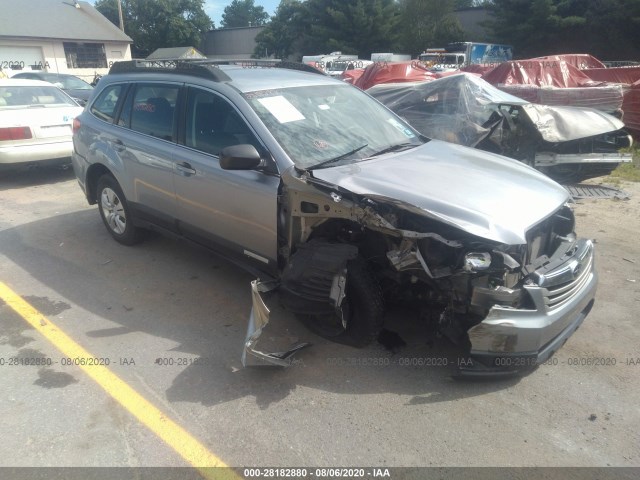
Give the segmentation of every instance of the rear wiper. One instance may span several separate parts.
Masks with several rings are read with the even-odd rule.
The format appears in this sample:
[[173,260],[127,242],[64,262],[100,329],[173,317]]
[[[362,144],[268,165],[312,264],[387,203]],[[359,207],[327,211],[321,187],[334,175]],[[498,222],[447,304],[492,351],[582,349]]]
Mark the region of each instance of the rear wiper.
[[319,163],[308,168],[308,170],[312,170],[318,168],[334,163],[354,154],[368,146],[368,143],[363,145],[343,154],[336,157]]
[[419,146],[412,143],[400,143],[402,144],[398,144],[390,146],[371,155],[370,157],[373,157],[381,155],[386,153],[403,150],[409,148],[415,147]]

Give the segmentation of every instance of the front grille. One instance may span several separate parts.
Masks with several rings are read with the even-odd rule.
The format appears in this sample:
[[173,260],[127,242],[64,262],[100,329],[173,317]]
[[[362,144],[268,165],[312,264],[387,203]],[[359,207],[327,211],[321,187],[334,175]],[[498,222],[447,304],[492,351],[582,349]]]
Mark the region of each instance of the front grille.
[[578,293],[588,281],[592,272],[594,258],[593,253],[593,249],[589,248],[583,258],[574,260],[574,269],[577,265],[580,268],[570,281],[542,289],[545,305],[548,311],[557,309],[561,307]]

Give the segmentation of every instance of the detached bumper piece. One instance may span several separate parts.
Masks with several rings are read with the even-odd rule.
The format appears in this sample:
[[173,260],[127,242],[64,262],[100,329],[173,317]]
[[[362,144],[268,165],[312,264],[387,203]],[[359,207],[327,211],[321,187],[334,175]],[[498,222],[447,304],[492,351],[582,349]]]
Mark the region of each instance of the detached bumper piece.
[[582,323],[592,308],[598,280],[594,265],[594,248],[591,241],[583,239],[577,242],[570,257],[549,269],[539,269],[530,276],[534,281],[522,287],[529,296],[535,308],[529,310],[494,306],[483,321],[469,330],[468,335],[471,343],[470,362],[462,362],[458,372],[462,376],[502,376],[525,372],[545,362],[560,348]]
[[269,316],[270,312],[263,299],[260,293],[266,293],[275,290],[278,286],[277,282],[265,282],[263,283],[258,280],[251,281],[252,297],[252,307],[242,357],[242,362],[243,366],[266,366],[271,365],[287,367],[291,365],[293,355],[300,350],[311,344],[305,343],[297,344],[285,351],[281,352],[263,352],[257,348],[258,341],[264,329],[269,322]]

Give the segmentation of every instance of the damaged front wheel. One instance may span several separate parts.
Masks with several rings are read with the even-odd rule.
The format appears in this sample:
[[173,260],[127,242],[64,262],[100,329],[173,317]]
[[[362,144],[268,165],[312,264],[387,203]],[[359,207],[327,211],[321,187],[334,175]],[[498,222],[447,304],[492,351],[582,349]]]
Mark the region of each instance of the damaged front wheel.
[[363,347],[369,344],[377,338],[382,328],[384,310],[382,292],[379,285],[364,260],[357,258],[348,262],[347,269],[346,296],[337,313],[320,315],[298,314],[298,318],[312,331],[318,335],[336,342],[356,347]]

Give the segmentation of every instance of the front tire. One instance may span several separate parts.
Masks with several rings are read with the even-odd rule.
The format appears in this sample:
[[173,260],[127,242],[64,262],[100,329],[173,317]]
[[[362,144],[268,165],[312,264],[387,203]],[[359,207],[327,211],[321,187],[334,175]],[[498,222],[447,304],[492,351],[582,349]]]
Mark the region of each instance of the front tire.
[[379,285],[363,259],[358,258],[347,263],[347,274],[346,297],[342,305],[342,318],[336,314],[328,315],[299,315],[300,320],[304,323],[306,327],[318,335],[335,342],[361,348],[376,340],[382,329],[384,315],[383,296]]
[[125,245],[133,245],[141,241],[143,232],[140,228],[136,227],[133,222],[133,217],[125,197],[118,183],[113,176],[109,174],[105,174],[98,180],[97,187],[97,201],[99,208],[100,215],[107,230],[114,239],[118,242]]

